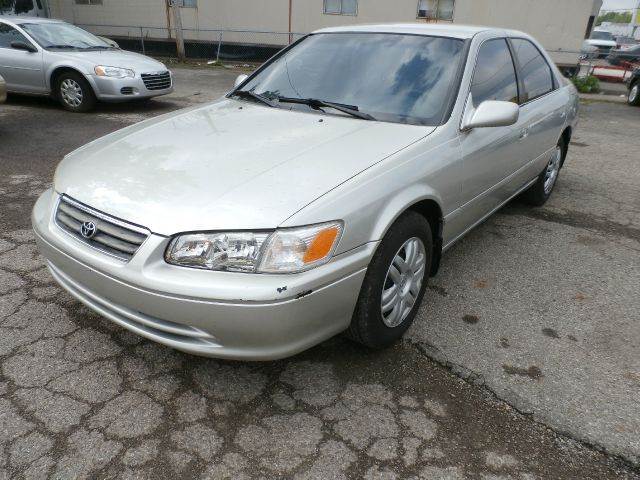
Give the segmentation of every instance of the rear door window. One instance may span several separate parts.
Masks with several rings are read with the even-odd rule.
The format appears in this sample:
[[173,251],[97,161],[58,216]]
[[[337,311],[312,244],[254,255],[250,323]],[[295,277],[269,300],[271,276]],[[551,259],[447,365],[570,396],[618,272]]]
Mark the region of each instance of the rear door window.
[[536,46],[526,39],[511,39],[517,61],[518,61],[524,89],[522,101],[524,103],[533,100],[554,90],[554,82],[551,68]]
[[494,39],[486,42],[481,46],[478,55],[471,90],[473,102],[476,107],[486,100],[497,100],[518,103],[518,90],[516,73],[510,50],[505,39]]

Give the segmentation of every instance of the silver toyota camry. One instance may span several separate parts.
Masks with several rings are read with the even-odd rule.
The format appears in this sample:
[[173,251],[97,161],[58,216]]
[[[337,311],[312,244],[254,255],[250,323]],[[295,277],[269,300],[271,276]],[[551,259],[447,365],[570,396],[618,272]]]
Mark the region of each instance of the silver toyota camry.
[[578,98],[574,87],[566,83],[540,45],[524,33],[494,29],[420,24],[346,27],[317,31],[282,51],[249,77],[241,76],[230,93],[216,102],[145,121],[95,141],[66,156],[56,171],[53,188],[39,198],[31,216],[38,244],[55,279],[81,302],[118,324],[149,339],[194,354],[231,359],[266,360],[290,356],[342,332],[370,347],[385,347],[400,338],[415,318],[429,277],[436,274],[443,251],[519,193],[533,206],[545,204],[557,182],[576,120]]
[[5,78],[8,92],[23,94],[51,95],[58,99],[63,107],[71,111],[84,112],[91,110],[97,101],[114,102],[150,98],[171,93],[173,89],[171,73],[164,64],[146,56],[122,50],[107,41],[77,27],[61,21],[30,17],[0,17],[0,74]]

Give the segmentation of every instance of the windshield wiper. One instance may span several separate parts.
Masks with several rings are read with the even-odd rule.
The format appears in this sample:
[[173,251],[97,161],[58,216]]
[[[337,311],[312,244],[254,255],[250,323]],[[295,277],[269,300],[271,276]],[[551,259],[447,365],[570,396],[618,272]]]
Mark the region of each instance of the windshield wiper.
[[271,100],[261,95],[249,90],[236,90],[233,94],[233,96],[237,96],[241,98],[249,98],[257,100],[271,107],[277,107],[277,104]]
[[323,107],[331,108],[364,120],[376,120],[376,118],[367,113],[359,111],[359,107],[357,106],[331,102],[318,99],[308,98],[302,98],[282,97],[278,96],[277,100],[282,103],[290,103],[307,105],[315,109],[320,109]]
[[45,48],[67,49],[71,49],[69,48],[77,49],[82,48],[73,45],[61,44],[57,44],[59,45],[53,44],[55,45],[49,45]]

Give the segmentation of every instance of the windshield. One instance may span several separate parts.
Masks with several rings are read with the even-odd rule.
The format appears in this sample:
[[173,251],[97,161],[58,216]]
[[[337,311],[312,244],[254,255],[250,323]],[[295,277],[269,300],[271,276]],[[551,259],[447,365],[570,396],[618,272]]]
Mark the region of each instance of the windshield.
[[610,32],[598,31],[594,31],[592,34],[592,39],[603,40],[613,40],[613,36]]
[[65,23],[25,23],[20,26],[26,31],[44,48],[73,48],[77,49],[104,48],[111,48],[106,42],[92,34],[75,26]]
[[[243,91],[249,91],[271,100],[281,97],[300,99],[314,99],[357,108],[359,112],[369,115],[377,120],[428,125],[439,125],[445,121],[450,100],[457,90],[456,74],[461,64],[464,44],[462,40],[429,36],[374,33],[329,33],[310,35],[261,71],[243,87]],[[296,104],[289,101],[285,104],[277,104],[282,108],[318,109],[317,106]]]

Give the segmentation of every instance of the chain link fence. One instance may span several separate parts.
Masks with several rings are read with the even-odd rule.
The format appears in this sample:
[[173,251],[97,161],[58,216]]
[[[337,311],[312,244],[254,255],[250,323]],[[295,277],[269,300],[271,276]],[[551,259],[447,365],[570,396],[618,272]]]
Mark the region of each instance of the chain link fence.
[[[198,61],[205,61],[210,64],[234,66],[255,66],[263,62],[288,45],[306,34],[300,33],[231,29],[201,29],[183,28],[186,58]],[[585,42],[581,49],[546,49],[565,76],[582,78],[595,75],[602,82],[612,85],[625,83],[631,76],[634,70],[640,68],[640,44],[634,43],[610,50],[592,46]],[[96,24],[79,24],[79,26],[93,33],[116,41],[121,48],[159,57],[177,57],[175,29],[157,26],[116,25]]]
[[[262,63],[281,49],[305,35],[300,33],[246,30],[236,29],[197,29],[183,28],[186,58],[211,61],[218,63]],[[82,24],[77,25],[93,33],[116,41],[121,48],[142,53],[148,55],[164,57],[176,57],[177,53],[174,29],[165,27]]]

